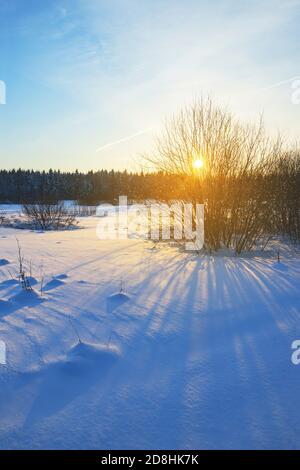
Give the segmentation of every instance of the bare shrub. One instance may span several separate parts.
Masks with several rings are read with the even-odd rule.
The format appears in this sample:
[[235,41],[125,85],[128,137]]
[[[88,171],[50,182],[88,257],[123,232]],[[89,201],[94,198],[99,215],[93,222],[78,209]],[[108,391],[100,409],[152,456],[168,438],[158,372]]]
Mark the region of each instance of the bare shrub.
[[24,258],[22,254],[21,247],[17,238],[18,255],[19,269],[19,281],[23,290],[30,292],[32,291],[32,289],[29,278],[27,275],[26,270],[24,267]]
[[[280,138],[273,140],[266,135],[262,118],[257,125],[243,125],[227,111],[213,104],[212,100],[208,98],[197,101],[166,122],[164,131],[157,141],[155,156],[146,156],[147,161],[157,170],[170,174],[177,175],[182,185],[181,200],[196,203],[204,203],[205,211],[205,247],[210,250],[217,250],[223,247],[233,248],[239,254],[244,250],[250,250],[259,242],[265,246],[274,230],[274,198],[272,198],[270,180],[276,170],[278,160],[282,153],[282,143]],[[197,171],[193,164],[201,156],[205,165]]]
[[277,232],[287,236],[293,241],[300,241],[300,151],[297,149],[283,154],[279,160],[277,165],[276,170],[272,176],[271,183],[274,202],[274,218]]
[[49,204],[38,203],[36,204],[29,204],[23,205],[23,212],[26,217],[32,226],[37,229],[48,230],[57,230],[69,228],[74,226],[76,216],[65,207],[63,203]]

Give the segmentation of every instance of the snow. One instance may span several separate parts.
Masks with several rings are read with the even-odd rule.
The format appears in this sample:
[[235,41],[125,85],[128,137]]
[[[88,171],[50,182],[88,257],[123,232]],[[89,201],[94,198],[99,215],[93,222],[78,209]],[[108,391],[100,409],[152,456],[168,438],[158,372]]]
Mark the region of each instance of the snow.
[[[269,251],[263,256],[255,254],[239,258],[222,254],[215,256],[186,253],[176,247],[138,239],[118,240],[98,240],[96,234],[97,218],[87,217],[79,223],[85,227],[80,230],[40,233],[0,227],[0,340],[5,341],[7,349],[7,366],[0,366],[0,449],[7,449],[237,449],[292,449],[299,448],[298,430],[300,419],[300,368],[291,363],[293,341],[300,338],[299,309],[300,256],[290,250],[281,252],[281,262],[277,263],[277,250]],[[16,277],[18,264],[16,238],[18,238],[27,265],[31,264],[31,292],[22,291]]]
[[0,215],[13,214],[13,215],[18,214],[22,211],[22,206],[18,204],[0,204]]
[[10,263],[9,262],[9,261],[5,259],[0,259],[0,266],[4,266]]

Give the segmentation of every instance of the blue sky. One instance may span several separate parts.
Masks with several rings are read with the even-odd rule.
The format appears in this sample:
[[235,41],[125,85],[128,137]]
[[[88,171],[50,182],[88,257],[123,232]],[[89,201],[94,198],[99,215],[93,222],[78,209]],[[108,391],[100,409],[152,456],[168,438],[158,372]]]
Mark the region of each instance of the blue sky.
[[243,120],[254,120],[263,112],[270,132],[283,131],[287,138],[294,140],[299,135],[300,105],[292,104],[292,78],[300,76],[299,53],[299,40],[300,0],[254,0],[250,2],[227,0],[198,1],[160,0],[0,0],[0,79],[7,84],[7,104],[0,106],[0,167],[81,169],[116,168],[137,169],[140,153],[151,151],[154,136],[158,133],[164,118],[202,94],[210,93],[217,101],[226,105]]

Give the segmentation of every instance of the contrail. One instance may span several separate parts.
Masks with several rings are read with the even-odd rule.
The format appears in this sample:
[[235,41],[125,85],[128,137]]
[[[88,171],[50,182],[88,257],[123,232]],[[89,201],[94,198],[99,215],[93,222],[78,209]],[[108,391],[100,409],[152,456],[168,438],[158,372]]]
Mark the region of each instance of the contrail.
[[272,89],[280,86],[294,81],[299,79],[300,77],[299,75],[279,82],[278,82],[266,87],[262,88],[261,91],[266,90]]
[[121,143],[126,142],[136,137],[151,131],[153,128],[152,126],[151,128],[147,128],[143,130],[130,135],[115,141],[110,142],[100,147],[96,150],[96,152],[100,152],[109,148],[115,145],[117,145]]

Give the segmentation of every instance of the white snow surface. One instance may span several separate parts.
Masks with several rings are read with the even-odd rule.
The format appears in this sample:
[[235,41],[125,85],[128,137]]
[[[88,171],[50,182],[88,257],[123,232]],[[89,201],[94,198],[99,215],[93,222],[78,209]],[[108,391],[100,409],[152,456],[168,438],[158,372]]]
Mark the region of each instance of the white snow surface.
[[[300,399],[300,367],[291,363],[291,343],[300,337],[300,257],[295,253],[286,252],[278,264],[272,251],[263,257],[254,255],[242,257],[202,255],[187,253],[166,244],[154,246],[152,242],[139,239],[103,241],[96,238],[97,217],[82,220],[83,229],[60,232],[39,232],[0,228],[0,340],[6,342],[7,366],[0,366],[0,449],[299,449]],[[27,265],[31,265],[32,292],[23,292],[16,278],[18,262],[16,236],[20,243]],[[43,296],[39,291],[43,277]]]

